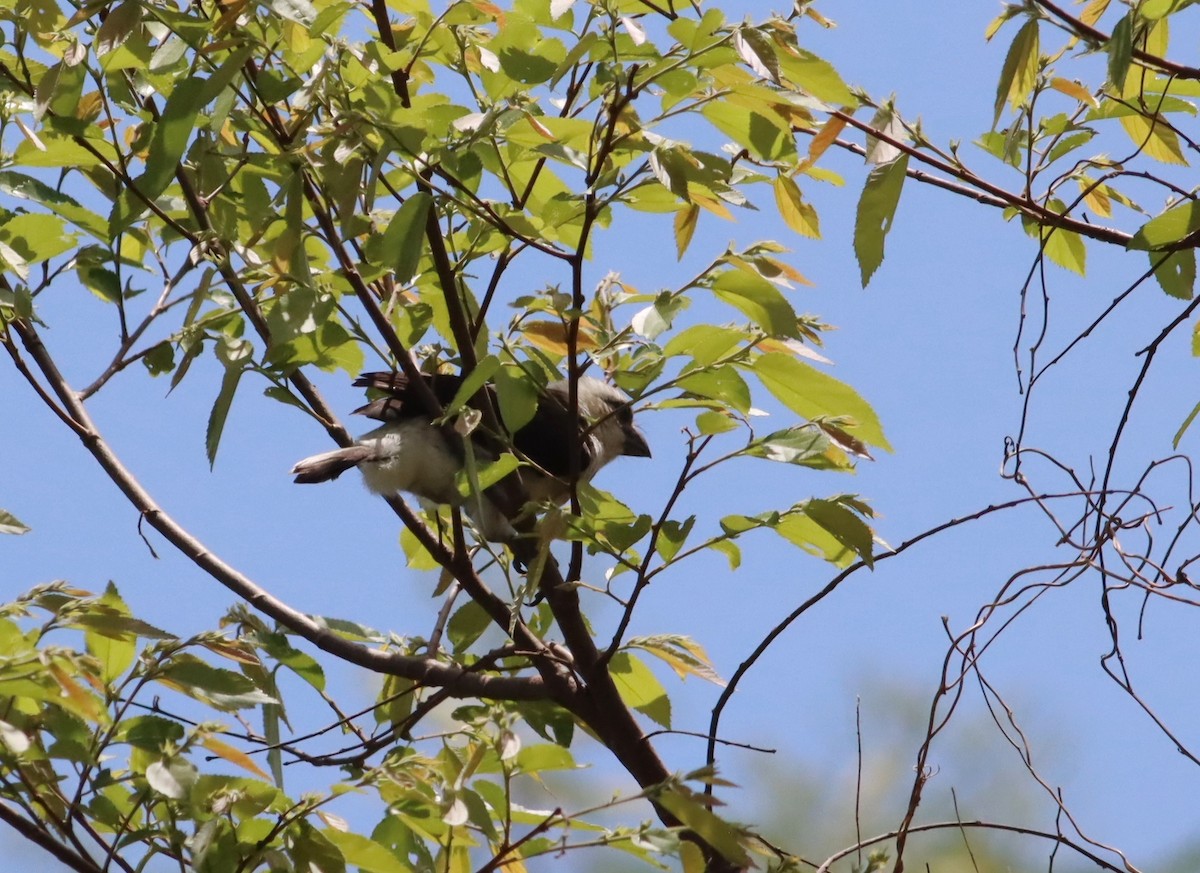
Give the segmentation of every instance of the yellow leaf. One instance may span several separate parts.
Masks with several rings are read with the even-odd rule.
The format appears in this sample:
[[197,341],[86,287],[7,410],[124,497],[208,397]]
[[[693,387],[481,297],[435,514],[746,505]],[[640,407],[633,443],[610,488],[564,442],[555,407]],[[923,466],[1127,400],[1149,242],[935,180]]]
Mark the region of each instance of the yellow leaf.
[[819,221],[816,211],[811,205],[804,202],[799,188],[790,177],[781,175],[777,177],[774,183],[774,190],[777,207],[781,216],[792,230],[803,236],[814,238],[820,238]]
[[550,130],[532,115],[527,113],[525,117],[531,127],[539,134],[548,140],[554,140],[555,136]]
[[807,159],[804,163],[805,166],[813,164],[836,140],[846,125],[846,119],[839,117],[831,117],[811,140],[809,146]]
[[204,739],[201,744],[216,755],[248,771],[265,780],[270,780],[268,774],[258,767],[250,757],[239,750],[213,737],[209,736]]
[[307,51],[312,41],[307,27],[293,20],[284,19],[282,23],[282,32],[290,50],[298,55]]
[[1090,26],[1094,25],[1103,15],[1109,6],[1110,0],[1092,0],[1084,10],[1080,14],[1080,20],[1084,23]]
[[1099,216],[1107,218],[1112,216],[1111,201],[1108,187],[1094,182],[1086,178],[1080,178],[1076,180],[1082,192],[1085,204],[1095,213]]
[[698,222],[699,207],[693,203],[685,206],[676,213],[674,220],[674,229],[677,252],[677,259],[681,259],[689,246]]
[[1081,102],[1097,108],[1099,104],[1093,94],[1085,87],[1078,82],[1055,76],[1050,83],[1051,87]]
[[[555,354],[567,354],[568,350],[566,325],[562,322],[546,321],[534,321],[523,324],[522,331],[528,341],[542,349]],[[598,344],[593,335],[581,325],[577,337],[577,351],[592,351],[598,348]]]
[[1162,163],[1181,165],[1187,165],[1176,134],[1161,121],[1149,119],[1139,115],[1121,116],[1120,122],[1133,143],[1148,156]]
[[72,703],[74,712],[81,713],[94,720],[99,720],[104,712],[97,699],[90,694],[60,667],[56,664],[52,664],[48,669],[66,698]]
[[690,200],[714,214],[722,218],[730,221],[734,220],[732,214],[724,204],[719,200],[708,196],[695,190],[691,185],[688,194]]

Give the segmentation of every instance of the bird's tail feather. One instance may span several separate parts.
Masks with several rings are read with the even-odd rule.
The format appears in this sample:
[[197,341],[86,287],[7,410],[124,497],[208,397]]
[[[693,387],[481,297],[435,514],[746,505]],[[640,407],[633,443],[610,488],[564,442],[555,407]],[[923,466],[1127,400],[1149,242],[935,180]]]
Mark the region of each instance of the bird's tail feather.
[[319,483],[335,479],[344,472],[373,457],[373,450],[367,446],[356,445],[308,457],[296,463],[291,471],[295,476],[295,482],[301,484]]

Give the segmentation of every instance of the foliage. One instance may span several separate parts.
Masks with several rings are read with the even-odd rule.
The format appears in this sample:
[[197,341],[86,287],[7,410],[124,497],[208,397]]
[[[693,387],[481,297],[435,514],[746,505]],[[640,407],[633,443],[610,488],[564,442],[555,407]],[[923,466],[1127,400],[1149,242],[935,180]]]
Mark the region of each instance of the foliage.
[[[1200,73],[1167,60],[1169,23],[1189,2],[1090,3],[1077,18],[1042,0],[1007,7],[986,36],[1016,30],[999,74],[992,128],[977,141],[1007,184],[973,170],[956,146],[938,147],[895,106],[849,87],[834,67],[804,47],[806,30],[831,24],[806,2],[754,24],[721,11],[638,0],[463,0],[441,6],[416,0],[167,3],[153,0],[76,5],[10,0],[0,11],[0,335],[11,361],[157,533],[238,598],[218,633],[183,639],[136,619],[113,587],[98,597],[61,583],[38,588],[5,607],[0,685],[0,814],[11,827],[77,870],[135,869],[160,855],[200,870],[521,870],[529,858],[600,845],[648,862],[715,871],[798,863],[801,847],[775,847],[720,816],[717,729],[723,707],[772,640],[846,578],[959,521],[888,548],[876,540],[871,505],[822,473],[846,473],[890,445],[877,414],[855,389],[825,372],[820,317],[798,313],[790,291],[806,282],[777,240],[692,252],[699,223],[772,208],[790,234],[817,239],[821,220],[806,191],[839,177],[820,163],[830,149],[854,151],[868,160],[852,241],[864,286],[878,270],[909,178],[967,195],[1020,221],[1049,261],[1082,275],[1090,241],[1147,252],[1149,275],[1172,297],[1193,301],[1200,213],[1190,188],[1142,168],[1146,160],[1181,167],[1196,146],[1186,131]],[[654,514],[580,481],[567,504],[521,515],[522,494],[491,492],[525,535],[508,547],[482,542],[459,513],[389,499],[410,565],[439,573],[444,610],[433,639],[373,630],[345,617],[314,618],[272,596],[211,552],[148,494],[90,418],[87,402],[136,365],[169,384],[212,379],[204,450],[215,465],[235,397],[256,391],[345,446],[350,436],[310,379],[314,370],[354,376],[364,368],[464,372],[473,391],[490,381],[497,401],[476,423],[462,401],[429,413],[504,437],[530,419],[539,388],[592,367],[630,394],[640,419],[688,413],[676,487]],[[679,674],[723,684],[700,643],[668,629],[649,637],[629,633],[639,598],[654,579],[715,551],[734,569],[766,528],[836,575],[823,591],[780,622],[730,679],[715,704],[705,758],[667,766],[647,730],[672,729],[670,695],[648,664],[651,656]],[[806,469],[819,494],[752,514],[681,510],[681,496],[701,478],[744,457]],[[577,766],[572,750],[596,742],[627,770],[636,788],[597,808],[537,810],[519,803],[520,783]],[[604,230],[647,220],[664,236],[670,220],[670,249],[691,270],[671,287],[646,293],[621,277]],[[119,335],[114,347],[54,348],[50,297],[81,286],[105,304]],[[327,704],[350,745],[336,755],[310,752],[312,735],[291,733],[292,687]],[[338,660],[387,677],[368,713],[344,713],[325,675]],[[892,855],[900,871],[939,722],[933,717]],[[284,759],[340,772],[298,799],[283,791]],[[323,808],[351,790],[373,799],[371,825],[349,824]],[[765,434],[756,428],[756,403],[776,403],[795,423]],[[1104,52],[1103,79],[1088,87],[1056,69],[1086,69],[1091,52]],[[1079,548],[1081,567],[1113,544],[1119,518]],[[602,595],[621,607],[611,627],[592,626],[585,611]],[[1128,155],[1082,155],[1117,130],[1130,140]],[[1156,216],[1136,204],[1134,187],[1168,192]],[[65,360],[98,376],[76,389],[62,375]],[[952,643],[969,675],[976,628]],[[956,680],[947,673],[933,704],[953,708]],[[1042,836],[1115,870],[1061,833]],[[415,727],[435,718],[450,727],[422,741]],[[1108,474],[1088,510],[1108,514]],[[0,533],[26,529],[5,510]],[[1048,36],[1066,33],[1061,49],[1047,55]],[[486,485],[500,470],[468,470]],[[1129,229],[1107,226],[1120,206]]]

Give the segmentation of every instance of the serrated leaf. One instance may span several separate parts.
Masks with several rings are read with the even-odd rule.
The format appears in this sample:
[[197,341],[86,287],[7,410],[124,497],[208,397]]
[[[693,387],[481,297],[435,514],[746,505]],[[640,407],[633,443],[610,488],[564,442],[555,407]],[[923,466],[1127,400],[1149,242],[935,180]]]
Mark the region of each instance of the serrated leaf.
[[1167,210],[1144,224],[1133,236],[1128,244],[1129,249],[1154,250],[1166,248],[1185,239],[1200,229],[1200,201],[1190,200],[1184,203]]
[[688,637],[679,635],[662,635],[658,636],[631,638],[627,646],[640,648],[657,657],[669,665],[681,679],[694,675],[722,687],[726,685],[725,681],[718,675],[707,653],[701,645]]
[[878,418],[871,406],[850,386],[785,353],[771,352],[760,357],[750,369],[763,383],[768,390],[788,408],[810,420],[823,417],[844,418],[843,426],[865,442],[892,451]]
[[1132,59],[1134,20],[1137,13],[1131,9],[1118,23],[1113,29],[1105,48],[1108,55],[1107,76],[1109,82],[1117,92],[1122,92]]
[[1032,17],[1018,32],[1010,46],[1003,65],[995,99],[993,127],[999,118],[1007,101],[1014,110],[1022,105],[1032,91],[1036,81],[1039,63],[1039,41],[1038,20]]
[[854,249],[860,268],[862,283],[864,289],[883,260],[885,239],[891,228],[906,176],[908,157],[904,154],[890,163],[875,166],[869,174],[858,204],[854,236]]
[[227,368],[217,397],[210,412],[207,424],[205,442],[206,456],[212,468],[215,464],[215,460],[223,431],[242,373],[241,369],[235,366]]
[[783,47],[776,53],[782,75],[796,86],[824,103],[836,106],[855,106],[857,102],[853,93],[838,73],[834,66],[822,58],[804,49],[794,46]]
[[1164,255],[1156,252],[1150,252],[1149,257],[1156,279],[1166,294],[1179,299],[1188,300],[1193,298],[1196,275],[1195,249],[1186,249]]
[[745,63],[760,77],[770,80],[776,84],[780,84],[780,64],[771,41],[764,33],[749,25],[743,25],[734,32],[733,41],[734,48]]

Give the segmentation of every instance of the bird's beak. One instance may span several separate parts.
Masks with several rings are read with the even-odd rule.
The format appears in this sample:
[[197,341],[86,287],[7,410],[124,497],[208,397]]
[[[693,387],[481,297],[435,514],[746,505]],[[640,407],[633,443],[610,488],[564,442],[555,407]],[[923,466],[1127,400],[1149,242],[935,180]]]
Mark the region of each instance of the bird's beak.
[[621,455],[637,457],[651,457],[651,451],[644,435],[635,427],[630,426],[625,432],[625,439]]

